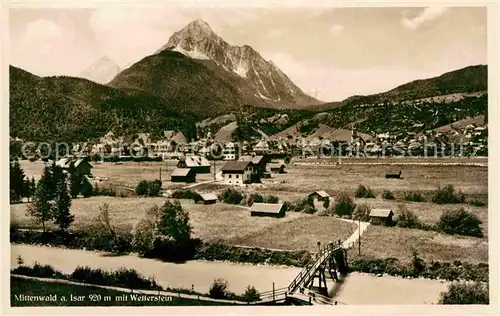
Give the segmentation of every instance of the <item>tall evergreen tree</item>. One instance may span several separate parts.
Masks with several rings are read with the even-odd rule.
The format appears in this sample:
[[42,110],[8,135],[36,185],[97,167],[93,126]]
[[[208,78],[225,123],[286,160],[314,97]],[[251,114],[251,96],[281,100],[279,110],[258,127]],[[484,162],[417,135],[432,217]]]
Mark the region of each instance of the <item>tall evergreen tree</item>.
[[17,158],[17,157],[10,161],[10,195],[11,203],[16,203],[20,201],[25,194],[25,185],[24,180],[25,176],[24,172],[21,167]]
[[54,206],[54,223],[57,224],[62,232],[67,232],[69,226],[74,220],[74,216],[70,214],[71,198],[68,192],[67,182],[65,178],[60,178],[57,187],[57,195]]
[[76,198],[80,192],[81,190],[82,181],[82,177],[78,171],[77,170],[77,169],[72,166],[69,171],[70,175],[70,193],[72,198]]
[[28,215],[34,217],[37,224],[42,224],[43,232],[45,232],[45,223],[53,218],[53,200],[51,197],[54,191],[52,191],[51,184],[53,177],[51,173],[51,167],[46,166],[40,179],[37,186],[33,200],[33,203],[28,207],[27,211]]

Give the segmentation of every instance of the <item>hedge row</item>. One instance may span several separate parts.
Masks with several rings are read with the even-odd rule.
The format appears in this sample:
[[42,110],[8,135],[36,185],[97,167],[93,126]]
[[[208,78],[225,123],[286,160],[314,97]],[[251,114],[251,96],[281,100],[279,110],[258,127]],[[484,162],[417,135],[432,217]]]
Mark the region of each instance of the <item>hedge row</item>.
[[401,264],[397,258],[386,258],[384,259],[356,259],[349,263],[349,270],[352,271],[376,274],[387,274],[395,276],[408,277],[422,277],[430,279],[442,279],[450,281],[466,280],[482,282],[487,282],[489,275],[489,267],[487,263],[472,264],[465,262],[456,261],[452,263],[448,262],[431,261],[426,262],[420,258],[421,268],[417,269],[412,265]]
[[120,268],[115,271],[107,271],[100,269],[93,269],[89,267],[77,267],[72,274],[64,274],[56,270],[52,267],[48,265],[42,265],[35,263],[36,264],[32,267],[22,265],[10,271],[15,274],[17,274],[45,278],[54,278],[86,283],[90,284],[122,287],[134,289],[155,290],[161,290],[162,288],[152,279],[146,278],[136,271],[132,269]]
[[[144,253],[144,257],[161,259],[167,261],[181,261],[197,259],[214,260],[259,264],[265,263],[270,264],[284,265],[302,267],[310,260],[311,254],[307,251],[276,251],[259,248],[246,248],[220,244],[203,243],[200,239],[192,239],[189,243],[181,244],[167,241]],[[49,245],[59,247],[65,247],[73,249],[81,249],[123,253],[135,252],[140,253],[140,249],[135,249],[132,242],[132,235],[129,233],[119,233],[113,238],[85,232],[80,232],[63,236],[57,233],[53,232],[42,233],[37,231],[28,231],[11,228],[10,233],[10,239],[11,243],[33,244],[42,245]]]

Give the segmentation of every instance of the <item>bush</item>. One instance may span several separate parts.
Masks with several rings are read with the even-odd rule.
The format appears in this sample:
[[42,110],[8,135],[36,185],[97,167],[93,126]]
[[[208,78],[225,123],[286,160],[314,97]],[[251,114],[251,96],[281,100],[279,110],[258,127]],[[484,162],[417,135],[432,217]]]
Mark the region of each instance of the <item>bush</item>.
[[264,197],[261,195],[257,193],[253,193],[248,197],[248,201],[247,202],[249,206],[253,205],[253,203],[263,203],[264,201]]
[[390,191],[384,191],[383,196],[384,199],[387,200],[394,200],[394,196],[392,192]]
[[410,191],[410,192],[407,193],[406,192],[404,197],[406,201],[417,202],[425,202],[426,200],[424,196],[422,194],[415,192]]
[[483,207],[486,206],[486,202],[483,201],[478,199],[473,199],[469,201],[469,204],[475,206],[479,207]]
[[454,188],[453,185],[448,185],[443,188],[439,188],[434,191],[432,198],[432,202],[439,204],[453,204],[464,203],[465,201],[465,195],[461,192],[460,191],[457,193]]
[[454,234],[477,237],[484,237],[480,226],[482,222],[477,216],[471,213],[467,212],[462,208],[457,210],[450,210],[446,211],[441,215],[440,219],[437,224],[437,227],[439,230],[448,234]]
[[404,205],[399,205],[398,208],[398,213],[399,213],[397,221],[397,225],[398,227],[407,228],[419,228],[421,225],[419,220],[415,213],[407,209],[408,208]]
[[192,199],[196,203],[202,199],[200,194],[192,190],[187,189],[185,190],[177,190],[172,193],[171,197],[175,199]]
[[229,188],[225,190],[222,195],[222,201],[225,203],[239,205],[242,200],[243,200],[243,196],[241,192],[237,190],[232,188]]
[[415,275],[419,275],[424,271],[425,267],[424,261],[420,258],[416,250],[413,253],[412,266],[413,264],[413,270],[415,274]]
[[145,278],[139,273],[136,270],[132,269],[121,268],[116,271],[110,272],[99,269],[93,269],[89,267],[82,267],[78,266],[70,276],[71,279],[74,280],[97,285],[105,285],[123,287],[134,289],[161,289],[154,280]]
[[302,211],[305,213],[309,214],[313,214],[316,213],[317,210],[313,207],[309,205],[306,205]]
[[244,294],[243,293],[243,298],[248,302],[252,302],[260,300],[260,293],[252,286],[247,286],[247,287]]
[[277,196],[271,195],[269,195],[265,197],[265,203],[270,203],[275,204],[279,202],[279,198]]
[[365,221],[369,221],[369,219],[370,207],[365,203],[357,206],[352,216],[353,219],[358,220]]
[[209,291],[209,295],[211,298],[218,299],[223,299],[227,297],[228,291],[228,282],[225,280],[220,278],[215,280],[214,281],[210,287]]
[[37,262],[36,261],[33,267],[32,267],[21,265],[14,269],[12,271],[13,274],[17,274],[30,276],[44,278],[48,278],[53,277],[58,275],[62,275],[62,274],[49,265],[42,265]]
[[338,197],[335,206],[335,213],[339,216],[351,216],[354,210],[356,205],[355,205],[353,200],[349,195],[345,193],[341,193]]
[[474,282],[472,283],[454,283],[449,286],[447,292],[441,293],[440,297],[439,304],[484,304],[489,305],[489,295],[488,284]]
[[376,196],[372,190],[368,187],[368,188],[362,185],[359,185],[356,191],[355,196],[357,198],[375,198]]
[[161,181],[157,180],[151,181],[145,180],[141,180],[143,181],[140,181],[135,190],[136,194],[140,196],[158,196],[160,192],[162,184]]

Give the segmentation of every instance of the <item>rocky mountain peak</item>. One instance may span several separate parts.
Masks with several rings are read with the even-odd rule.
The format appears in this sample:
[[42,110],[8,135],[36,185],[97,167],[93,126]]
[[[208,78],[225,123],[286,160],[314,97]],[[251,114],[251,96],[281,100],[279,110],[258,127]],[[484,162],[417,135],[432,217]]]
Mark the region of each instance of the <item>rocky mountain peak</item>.
[[121,70],[120,66],[115,62],[108,56],[104,55],[99,59],[95,62],[83,70],[79,75],[79,77],[85,78],[95,82],[103,84],[107,83],[113,79]]

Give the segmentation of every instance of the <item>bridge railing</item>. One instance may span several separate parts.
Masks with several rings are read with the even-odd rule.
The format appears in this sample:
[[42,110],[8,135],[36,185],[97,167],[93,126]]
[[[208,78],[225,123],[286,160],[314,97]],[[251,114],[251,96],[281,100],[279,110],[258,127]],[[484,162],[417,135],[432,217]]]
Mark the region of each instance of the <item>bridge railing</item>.
[[302,282],[309,281],[313,274],[316,270],[331,253],[340,247],[335,247],[333,243],[330,243],[320,249],[320,251],[310,261],[294,279],[289,286],[288,289],[289,292],[295,292],[298,286],[300,286]]

